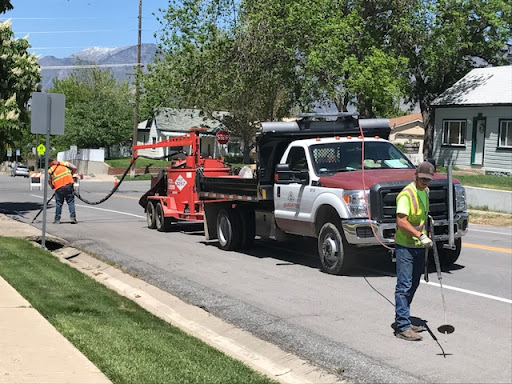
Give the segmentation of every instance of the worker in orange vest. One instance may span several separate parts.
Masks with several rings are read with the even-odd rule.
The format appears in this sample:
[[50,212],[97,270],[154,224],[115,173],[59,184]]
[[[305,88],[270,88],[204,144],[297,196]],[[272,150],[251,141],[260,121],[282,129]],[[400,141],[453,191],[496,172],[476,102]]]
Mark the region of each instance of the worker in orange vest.
[[432,240],[428,237],[427,226],[429,207],[428,188],[429,182],[434,178],[435,166],[428,161],[424,161],[417,166],[415,180],[404,188],[397,197],[396,220],[397,227],[395,239],[396,273],[397,281],[395,291],[395,335],[399,338],[411,341],[419,341],[423,337],[417,333],[427,330],[424,326],[412,324],[410,318],[410,306],[417,288],[420,282],[421,275],[424,269],[425,255],[425,248],[430,248],[433,244]]
[[48,182],[51,188],[55,190],[56,209],[55,214],[54,224],[60,224],[63,203],[65,199],[69,208],[71,223],[76,224],[77,223],[76,216],[74,198],[74,188],[73,190],[74,183],[73,174],[78,170],[76,166],[67,161],[60,162],[54,159],[50,162],[50,167],[48,170],[49,175]]

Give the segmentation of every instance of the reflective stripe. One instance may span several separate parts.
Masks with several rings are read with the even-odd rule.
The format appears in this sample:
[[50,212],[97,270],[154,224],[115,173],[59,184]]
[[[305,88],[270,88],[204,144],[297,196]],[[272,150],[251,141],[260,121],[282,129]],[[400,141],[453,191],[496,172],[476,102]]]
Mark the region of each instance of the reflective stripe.
[[414,193],[410,187],[407,187],[403,190],[406,191],[410,195],[411,201],[413,205],[414,215],[417,215],[418,209],[418,203],[416,199],[416,197]]

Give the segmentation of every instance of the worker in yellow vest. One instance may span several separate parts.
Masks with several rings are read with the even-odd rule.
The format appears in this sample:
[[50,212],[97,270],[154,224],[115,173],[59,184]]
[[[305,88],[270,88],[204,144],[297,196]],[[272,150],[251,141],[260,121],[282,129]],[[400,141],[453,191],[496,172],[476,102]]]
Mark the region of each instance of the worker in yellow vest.
[[52,160],[50,163],[50,167],[48,170],[49,175],[48,182],[51,188],[55,190],[55,196],[56,206],[54,224],[60,224],[63,203],[65,199],[69,208],[71,223],[73,224],[77,224],[74,199],[74,183],[73,174],[78,170],[76,166],[67,161],[62,161]]
[[427,329],[420,324],[412,325],[410,318],[410,306],[417,288],[418,288],[425,261],[425,249],[431,248],[433,243],[427,232],[427,224],[429,208],[428,186],[433,177],[436,167],[428,161],[423,161],[417,168],[414,180],[401,191],[397,197],[396,220],[397,228],[395,238],[396,273],[397,281],[395,291],[395,335],[399,338],[412,341],[419,341],[423,337],[418,333]]

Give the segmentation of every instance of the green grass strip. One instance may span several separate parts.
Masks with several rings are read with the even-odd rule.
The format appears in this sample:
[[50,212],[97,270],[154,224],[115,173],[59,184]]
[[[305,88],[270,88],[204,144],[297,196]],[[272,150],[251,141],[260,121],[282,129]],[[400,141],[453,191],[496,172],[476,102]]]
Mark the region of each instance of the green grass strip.
[[247,366],[181,331],[143,309],[135,303],[100,284],[88,276],[61,262],[49,252],[41,250],[25,240],[0,237],[0,275],[8,282],[65,337],[96,365],[113,383],[275,383],[272,380],[254,371]]

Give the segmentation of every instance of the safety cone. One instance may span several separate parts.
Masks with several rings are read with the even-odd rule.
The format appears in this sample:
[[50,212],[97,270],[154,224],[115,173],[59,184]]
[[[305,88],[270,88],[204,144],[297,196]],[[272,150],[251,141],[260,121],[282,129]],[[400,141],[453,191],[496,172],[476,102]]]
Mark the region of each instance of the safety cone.
[[118,178],[116,177],[118,176],[114,176],[114,187],[117,187],[119,182]]

